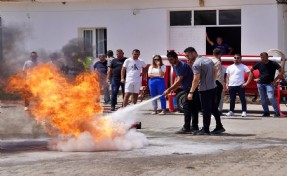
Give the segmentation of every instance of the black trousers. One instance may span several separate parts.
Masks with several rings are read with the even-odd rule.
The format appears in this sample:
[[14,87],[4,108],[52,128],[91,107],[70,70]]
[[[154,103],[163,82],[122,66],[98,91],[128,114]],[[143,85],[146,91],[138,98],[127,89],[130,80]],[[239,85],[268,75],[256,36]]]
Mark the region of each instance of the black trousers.
[[222,127],[222,125],[219,112],[218,110],[218,106],[216,104],[216,88],[212,89],[204,91],[200,91],[199,93],[202,110],[203,116],[203,127],[205,131],[209,131],[210,124],[211,120],[211,113],[215,118],[217,127]]
[[[186,93],[186,98],[183,104],[184,118],[184,128],[186,129],[190,129],[191,123],[192,123],[192,127],[198,128],[198,115],[200,107],[200,104],[199,93],[197,89],[196,90],[193,94],[193,98],[192,100],[188,100],[187,97],[190,90],[187,90]],[[191,121],[192,118],[192,122]]]
[[216,86],[217,84],[216,91],[216,105],[218,109],[221,99],[221,95],[223,90],[223,86],[217,79],[216,81]]

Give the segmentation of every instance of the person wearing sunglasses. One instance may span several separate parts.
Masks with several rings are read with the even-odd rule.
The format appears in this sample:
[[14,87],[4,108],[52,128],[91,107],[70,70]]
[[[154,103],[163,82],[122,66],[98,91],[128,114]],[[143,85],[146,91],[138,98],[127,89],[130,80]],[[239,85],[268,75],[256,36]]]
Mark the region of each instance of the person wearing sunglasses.
[[237,92],[238,93],[242,106],[242,117],[246,117],[246,113],[247,109],[245,95],[245,87],[249,84],[250,80],[248,79],[245,83],[244,77],[245,73],[252,74],[247,66],[241,63],[241,55],[239,54],[235,54],[234,57],[234,64],[228,66],[226,71],[227,75],[226,82],[226,88],[228,89],[230,96],[230,107],[229,112],[225,115],[229,116],[233,116],[234,115],[235,101]]
[[[164,79],[164,75],[166,70],[166,66],[163,64],[162,59],[160,55],[156,55],[153,57],[152,66],[151,64],[148,70],[149,84],[148,83],[149,87],[150,93],[152,97],[155,97],[159,95],[162,95],[166,88],[165,82]],[[165,115],[166,111],[166,101],[165,96],[161,96],[160,99],[162,111],[158,114],[161,115]],[[156,114],[158,113],[157,108],[158,110],[157,100],[155,100],[151,103],[153,104],[154,112],[151,114]]]

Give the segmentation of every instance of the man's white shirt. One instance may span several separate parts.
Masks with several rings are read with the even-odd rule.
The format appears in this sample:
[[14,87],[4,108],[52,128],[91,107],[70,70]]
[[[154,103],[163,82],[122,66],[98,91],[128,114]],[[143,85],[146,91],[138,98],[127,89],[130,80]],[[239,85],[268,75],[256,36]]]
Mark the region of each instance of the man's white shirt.
[[135,60],[132,58],[127,58],[122,66],[126,68],[126,82],[136,82],[140,83],[141,81],[141,70],[146,67],[146,63],[143,60],[139,59]]

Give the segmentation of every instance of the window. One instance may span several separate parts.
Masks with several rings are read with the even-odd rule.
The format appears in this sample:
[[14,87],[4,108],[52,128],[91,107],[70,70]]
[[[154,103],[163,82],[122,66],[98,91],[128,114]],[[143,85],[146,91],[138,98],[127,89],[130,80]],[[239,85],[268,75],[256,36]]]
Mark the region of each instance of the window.
[[96,45],[97,57],[100,54],[106,54],[107,50],[107,33],[106,29],[96,29]]
[[204,10],[202,11],[194,11],[194,25],[216,25],[216,10]]
[[84,50],[86,54],[86,56],[93,56],[93,30],[85,30],[84,29],[83,34]]
[[204,10],[184,11],[171,11],[170,14],[170,26],[209,26],[230,25],[241,25],[241,9],[229,9],[225,10]]
[[189,26],[191,25],[192,17],[192,12],[190,11],[171,11],[170,14],[170,26]]
[[239,9],[235,9],[237,10],[219,10],[219,25],[240,25],[241,23],[241,10]]
[[92,56],[97,57],[101,54],[106,54],[107,50],[107,32],[106,28],[96,28],[94,29],[82,29],[82,35],[84,47],[84,50],[87,56]]

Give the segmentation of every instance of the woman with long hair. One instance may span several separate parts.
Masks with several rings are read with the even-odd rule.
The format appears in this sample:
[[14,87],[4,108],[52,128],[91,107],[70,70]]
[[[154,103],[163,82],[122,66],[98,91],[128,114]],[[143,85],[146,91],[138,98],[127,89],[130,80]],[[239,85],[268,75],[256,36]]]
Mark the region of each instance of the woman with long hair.
[[[160,98],[161,106],[162,111],[158,114],[163,115],[166,113],[166,100],[164,95],[161,94],[165,91],[166,87],[164,79],[164,75],[166,70],[166,66],[163,64],[162,59],[160,55],[155,55],[152,60],[152,66],[151,64],[148,71],[149,83],[149,87],[150,93],[152,97],[155,97],[159,95],[162,95]],[[151,114],[156,114],[158,113],[157,109],[158,109],[157,103],[157,99],[152,102],[154,110],[155,111]]]

